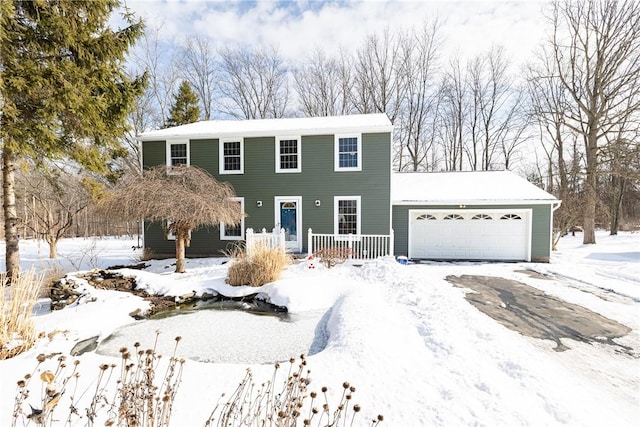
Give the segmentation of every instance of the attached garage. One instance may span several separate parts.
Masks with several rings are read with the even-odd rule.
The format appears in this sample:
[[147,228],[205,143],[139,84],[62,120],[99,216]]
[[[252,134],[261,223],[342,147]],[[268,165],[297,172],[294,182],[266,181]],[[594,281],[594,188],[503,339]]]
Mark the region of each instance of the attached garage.
[[530,261],[531,210],[501,210],[479,209],[470,211],[464,210],[409,210],[409,244],[408,257],[415,259],[516,260]]
[[560,204],[559,200],[510,171],[487,171],[483,172],[398,173],[392,177],[392,215],[395,238],[394,252],[398,255],[405,255],[414,260],[488,260],[548,262],[551,250],[551,243],[553,212]]

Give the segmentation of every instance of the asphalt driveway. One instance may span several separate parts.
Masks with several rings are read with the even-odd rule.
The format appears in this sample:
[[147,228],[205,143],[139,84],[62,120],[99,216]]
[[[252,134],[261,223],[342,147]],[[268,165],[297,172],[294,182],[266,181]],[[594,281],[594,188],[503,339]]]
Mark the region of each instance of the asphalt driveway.
[[624,336],[632,330],[628,327],[583,307],[549,295],[538,289],[517,281],[500,277],[468,275],[456,276],[451,275],[445,279],[455,286],[467,288],[473,291],[466,294],[466,299],[478,309],[508,328],[530,337],[556,341],[555,351],[563,351],[570,348],[560,340],[566,338],[589,343],[598,342],[615,346],[622,352],[628,353],[631,349],[615,342],[614,339]]

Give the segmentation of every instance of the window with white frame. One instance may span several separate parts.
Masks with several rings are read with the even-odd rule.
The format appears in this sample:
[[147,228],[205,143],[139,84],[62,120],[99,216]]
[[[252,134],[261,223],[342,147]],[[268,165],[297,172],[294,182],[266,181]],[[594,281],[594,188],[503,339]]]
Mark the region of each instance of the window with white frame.
[[335,135],[335,142],[334,146],[335,160],[334,171],[362,171],[362,156],[361,135],[357,134],[349,134],[347,135]]
[[244,197],[239,197],[231,199],[236,201],[240,204],[240,208],[243,215],[241,222],[235,225],[229,225],[222,223],[220,225],[220,240],[244,240]]
[[183,165],[189,165],[189,146],[188,141],[173,141],[167,143],[167,166],[172,167]]
[[360,212],[361,206],[361,200],[360,196],[336,196],[334,199],[334,232],[338,235],[346,235],[350,234],[359,235],[361,228],[361,217]]
[[276,173],[290,173],[301,172],[301,137],[278,137],[276,140]]
[[244,157],[243,140],[242,138],[231,138],[227,139],[221,139],[219,142],[219,174],[242,174],[243,172]]

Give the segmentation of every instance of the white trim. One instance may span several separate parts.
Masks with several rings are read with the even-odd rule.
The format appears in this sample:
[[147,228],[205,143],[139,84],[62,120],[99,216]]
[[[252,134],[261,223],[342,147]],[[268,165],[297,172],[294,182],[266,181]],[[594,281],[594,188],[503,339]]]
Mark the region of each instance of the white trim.
[[[292,136],[294,135],[286,135],[282,136],[275,136],[275,173],[298,173],[302,172],[302,165],[301,142],[301,135]],[[293,169],[282,169],[280,159],[280,142],[283,140],[297,140],[297,168]]]
[[185,144],[186,146],[186,165],[190,165],[190,139],[168,139],[165,143],[165,162],[169,171],[172,166],[171,147],[172,145]]
[[294,201],[296,204],[296,231],[297,241],[295,245],[285,239],[285,247],[289,250],[298,253],[302,251],[303,236],[302,233],[302,196],[274,196],[274,228],[279,230],[283,227],[281,226],[280,207],[280,202]]
[[[219,175],[232,174],[244,174],[244,137],[237,137],[233,138],[229,137],[230,138],[219,138]],[[231,142],[240,142],[240,170],[232,170],[228,171],[224,170],[224,143],[228,143]]]
[[478,200],[466,199],[457,201],[453,200],[443,200],[439,201],[435,200],[426,201],[422,200],[416,200],[412,201],[410,200],[392,201],[392,206],[452,206],[453,209],[460,205],[471,206],[479,206],[512,205],[553,205],[557,203],[557,200],[529,200],[525,199],[493,200]]
[[361,236],[361,221],[362,213],[361,196],[334,196],[334,233],[336,237],[341,236],[348,236],[343,234],[339,234],[339,208],[338,210],[339,201],[348,200],[354,200],[357,202],[356,207],[356,216],[357,214],[356,223],[356,234]]
[[243,215],[241,220],[240,227],[241,232],[240,236],[225,236],[225,225],[222,221],[220,224],[220,240],[230,241],[245,240],[245,218],[244,214],[246,209],[244,209],[245,205],[244,197],[234,197],[229,200],[239,201],[241,205],[241,211]]
[[[334,171],[338,172],[343,171],[362,171],[362,133],[342,133],[340,134],[334,134]],[[339,139],[345,139],[348,138],[357,138],[357,167],[339,167]]]

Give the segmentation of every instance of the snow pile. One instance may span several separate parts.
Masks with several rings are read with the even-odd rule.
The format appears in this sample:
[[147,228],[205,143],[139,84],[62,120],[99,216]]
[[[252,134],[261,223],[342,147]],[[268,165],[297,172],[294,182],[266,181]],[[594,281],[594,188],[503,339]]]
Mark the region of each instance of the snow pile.
[[[577,237],[565,237],[549,264],[519,263],[433,263],[402,265],[387,257],[358,267],[346,265],[309,270],[304,263],[289,266],[280,280],[258,288],[232,287],[225,284],[226,266],[224,258],[187,260],[187,274],[172,274],[171,260],[153,261],[145,271],[127,270],[147,292],[174,296],[215,291],[234,296],[259,292],[268,296],[273,303],[287,306],[300,331],[278,333],[291,339],[284,345],[275,334],[281,320],[234,312],[208,317],[203,313],[167,318],[159,325],[160,341],[168,341],[167,352],[171,352],[175,336],[193,334],[195,343],[180,342],[181,355],[198,359],[187,361],[175,406],[172,425],[202,425],[221,394],[231,392],[249,367],[257,378],[271,378],[272,366],[260,362],[272,360],[271,350],[297,357],[302,348],[316,348],[308,358],[313,390],[327,385],[332,396],[341,395],[343,380],[356,386],[355,402],[364,408],[354,425],[365,426],[381,412],[387,426],[516,425],[531,426],[546,425],[615,426],[640,425],[639,403],[640,375],[637,362],[640,355],[640,235],[627,233],[616,236],[598,235],[598,245],[582,246]],[[604,344],[586,344],[563,339],[569,350],[555,353],[553,342],[528,338],[504,327],[469,304],[463,296],[470,290],[453,287],[445,277],[464,274],[495,276],[518,280],[569,302],[583,306],[630,327],[633,331],[615,342],[628,348]],[[36,354],[67,353],[77,341],[96,335],[101,341],[124,324],[135,323],[141,336],[155,337],[155,331],[134,322],[127,314],[147,303],[132,295],[86,288],[90,297],[71,307],[54,313],[42,312],[36,317],[37,327],[51,337],[40,340],[30,352],[0,363],[0,425],[10,425],[15,382],[33,368]],[[131,242],[115,239],[102,241],[103,265],[124,264],[131,256]],[[111,363],[119,360],[93,352],[81,355],[81,374],[89,386],[99,363]],[[22,254],[29,253],[29,246],[23,242]]]

